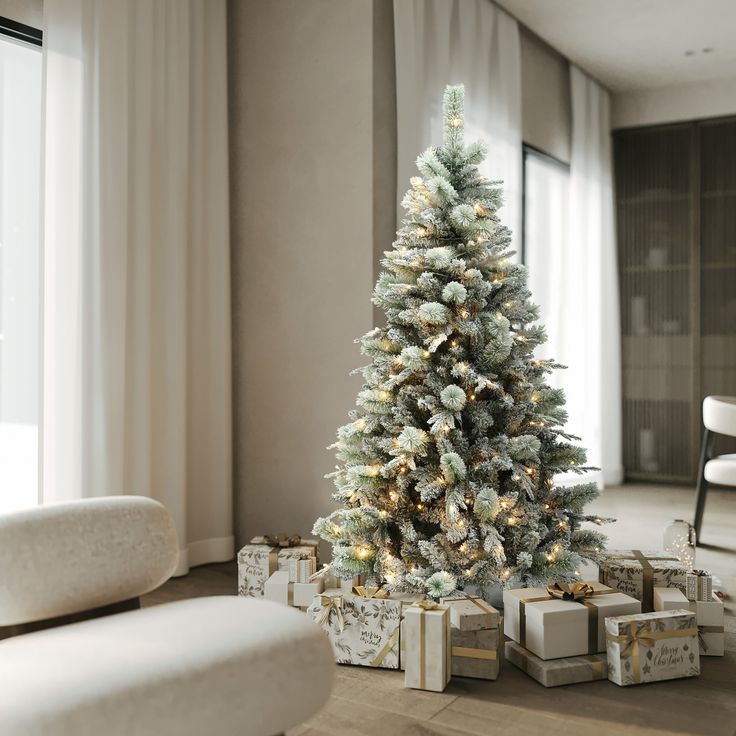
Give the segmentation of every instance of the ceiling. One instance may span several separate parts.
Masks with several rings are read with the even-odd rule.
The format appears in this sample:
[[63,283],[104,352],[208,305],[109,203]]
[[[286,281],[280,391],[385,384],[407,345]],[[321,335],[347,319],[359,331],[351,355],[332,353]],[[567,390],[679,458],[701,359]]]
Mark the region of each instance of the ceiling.
[[653,88],[736,76],[736,0],[496,0],[496,2],[549,44],[596,78],[612,91],[622,91]]

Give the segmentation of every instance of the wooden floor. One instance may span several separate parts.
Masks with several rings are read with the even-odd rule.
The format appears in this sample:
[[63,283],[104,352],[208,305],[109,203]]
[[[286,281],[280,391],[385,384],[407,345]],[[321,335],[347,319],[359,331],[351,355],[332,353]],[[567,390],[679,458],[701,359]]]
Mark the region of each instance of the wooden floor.
[[[455,678],[442,694],[403,689],[403,673],[357,667],[339,666],[333,695],[325,708],[305,724],[292,730],[288,736],[415,736],[426,734],[469,735],[513,734],[556,736],[564,734],[648,736],[668,734],[736,735],[736,622],[733,599],[736,594],[736,493],[710,491],[702,537],[705,546],[699,548],[696,565],[717,574],[727,595],[726,657],[702,657],[700,678],[621,688],[606,681],[545,689],[507,662],[496,683]],[[611,547],[660,548],[663,525],[672,518],[691,518],[693,498],[692,489],[646,485],[628,485],[606,490],[592,512],[619,519],[607,528]],[[236,575],[234,563],[197,568],[185,577],[171,581],[143,601],[147,605],[199,595],[234,594]]]

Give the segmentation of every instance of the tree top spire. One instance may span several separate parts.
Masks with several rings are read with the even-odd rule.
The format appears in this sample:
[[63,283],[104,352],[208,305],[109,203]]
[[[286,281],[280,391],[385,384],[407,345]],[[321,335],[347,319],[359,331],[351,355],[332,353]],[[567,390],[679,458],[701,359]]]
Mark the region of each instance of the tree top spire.
[[443,143],[446,148],[453,148],[463,145],[464,119],[464,98],[465,94],[464,85],[448,85],[445,89],[443,100]]

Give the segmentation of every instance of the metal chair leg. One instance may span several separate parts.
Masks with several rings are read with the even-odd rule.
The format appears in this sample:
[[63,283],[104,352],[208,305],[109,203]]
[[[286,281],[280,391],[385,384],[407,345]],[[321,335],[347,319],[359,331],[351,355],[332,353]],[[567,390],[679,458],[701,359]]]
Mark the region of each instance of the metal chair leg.
[[696,490],[696,500],[694,524],[697,540],[700,541],[700,535],[708,485],[704,475],[704,471],[705,465],[710,458],[713,440],[713,434],[710,430],[706,429],[704,431],[700,458]]

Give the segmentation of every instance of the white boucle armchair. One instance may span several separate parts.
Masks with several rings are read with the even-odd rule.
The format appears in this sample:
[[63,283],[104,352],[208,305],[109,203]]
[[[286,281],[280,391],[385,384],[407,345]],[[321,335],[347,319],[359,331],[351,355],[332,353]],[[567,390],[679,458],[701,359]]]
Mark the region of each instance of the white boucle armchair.
[[322,631],[298,611],[268,601],[228,596],[198,598],[139,609],[138,598],[162,584],[177,567],[178,549],[175,527],[164,507],[150,499],[130,496],[95,499],[47,506],[0,516],[0,733],[4,736],[273,736],[304,721],[325,703],[331,691],[335,665],[330,645]]

